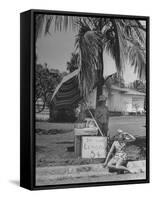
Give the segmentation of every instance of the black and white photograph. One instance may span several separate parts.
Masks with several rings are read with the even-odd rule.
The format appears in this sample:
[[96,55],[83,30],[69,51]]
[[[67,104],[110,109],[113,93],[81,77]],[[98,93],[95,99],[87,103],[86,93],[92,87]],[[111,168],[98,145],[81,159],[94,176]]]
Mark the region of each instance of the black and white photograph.
[[0,104],[1,108],[0,123],[1,133],[0,156],[1,160],[0,169],[0,196],[6,200],[14,199],[19,200],[42,200],[46,199],[65,200],[94,200],[98,199],[115,200],[140,200],[151,199],[153,186],[152,175],[153,161],[152,157],[153,149],[153,137],[152,133],[153,117],[152,103],[153,99],[153,62],[151,58],[153,47],[152,37],[153,33],[152,21],[153,15],[151,1],[130,0],[126,2],[121,0],[100,1],[77,0],[76,2],[69,0],[44,1],[30,0],[23,1],[19,0],[10,1],[6,0],[1,5],[1,29],[0,34],[1,76],[0,80],[1,92]]
[[104,185],[108,183],[117,183],[148,180],[147,164],[149,158],[147,153],[149,144],[148,137],[147,123],[148,117],[148,101],[147,88],[148,84],[147,41],[147,18],[143,17],[107,15],[102,15],[63,14],[36,12],[34,16],[35,50],[34,80],[35,134],[35,139],[34,143],[35,149],[35,186],[54,186],[58,185],[102,183]]

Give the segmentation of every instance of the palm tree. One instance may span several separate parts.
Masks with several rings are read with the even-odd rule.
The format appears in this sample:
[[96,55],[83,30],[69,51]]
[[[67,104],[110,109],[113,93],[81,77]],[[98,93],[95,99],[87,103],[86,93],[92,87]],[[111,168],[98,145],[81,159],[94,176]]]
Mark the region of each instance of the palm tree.
[[78,31],[75,44],[78,57],[78,68],[80,68],[79,79],[80,91],[84,98],[86,98],[93,88],[97,86],[97,100],[100,94],[101,95],[103,86],[105,82],[103,73],[104,69],[104,64],[103,55],[104,51],[108,52],[114,60],[116,64],[116,69],[119,74],[123,73],[125,66],[125,62],[129,62],[134,68],[140,79],[145,79],[146,60],[145,39],[146,30],[139,20],[117,19],[102,17],[101,18],[87,17],[60,16],[56,15],[38,15],[36,21],[36,40],[43,30],[45,34],[49,33],[50,26],[53,24],[56,31],[67,30],[70,28],[74,29]]

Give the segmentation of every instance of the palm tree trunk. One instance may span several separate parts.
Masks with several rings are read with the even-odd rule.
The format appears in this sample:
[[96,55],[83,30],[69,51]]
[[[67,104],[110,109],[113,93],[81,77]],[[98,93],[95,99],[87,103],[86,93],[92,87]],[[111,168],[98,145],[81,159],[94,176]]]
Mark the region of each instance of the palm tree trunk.
[[104,67],[103,56],[103,51],[102,46],[99,50],[98,55],[99,59],[98,57],[99,63],[98,62],[99,67],[98,65],[97,76],[97,91],[96,104],[96,108],[98,104],[98,100],[101,94],[102,96],[103,92],[103,88],[104,82],[103,71]]

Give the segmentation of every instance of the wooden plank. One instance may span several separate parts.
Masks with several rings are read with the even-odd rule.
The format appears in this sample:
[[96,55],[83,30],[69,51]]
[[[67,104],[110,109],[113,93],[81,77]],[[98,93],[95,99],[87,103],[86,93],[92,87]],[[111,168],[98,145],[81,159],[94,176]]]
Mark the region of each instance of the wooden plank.
[[97,135],[98,133],[98,129],[96,128],[89,128],[79,129],[75,128],[74,131],[75,136],[79,136],[88,135]]

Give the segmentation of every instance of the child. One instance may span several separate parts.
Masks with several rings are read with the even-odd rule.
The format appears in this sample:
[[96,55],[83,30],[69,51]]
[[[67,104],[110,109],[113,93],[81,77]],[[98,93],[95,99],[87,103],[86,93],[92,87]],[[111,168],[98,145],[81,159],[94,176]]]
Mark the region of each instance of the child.
[[[126,171],[132,173],[134,173],[133,172],[123,165],[127,163],[127,155],[125,151],[126,146],[127,142],[130,142],[135,140],[135,137],[128,133],[121,131],[123,130],[118,130],[117,140],[114,141],[108,154],[104,164],[104,167],[106,167],[106,166],[111,169],[120,170]],[[115,150],[115,152],[114,156],[110,159],[110,158],[114,152]]]

